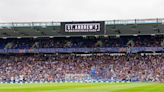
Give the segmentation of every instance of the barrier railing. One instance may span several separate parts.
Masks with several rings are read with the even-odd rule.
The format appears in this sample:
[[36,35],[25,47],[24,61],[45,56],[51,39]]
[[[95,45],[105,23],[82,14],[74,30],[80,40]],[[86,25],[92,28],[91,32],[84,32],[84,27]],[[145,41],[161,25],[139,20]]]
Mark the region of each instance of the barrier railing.
[[[4,28],[17,27],[25,27],[40,26],[44,26],[42,27],[47,26],[60,26],[61,24],[61,22],[13,22],[11,23],[0,23],[0,28]],[[144,24],[153,23],[157,23],[164,24],[164,18],[158,18],[160,19],[157,18],[155,19],[138,19],[124,20],[109,20],[105,21],[106,26],[107,25],[120,24]]]
[[47,26],[60,26],[60,22],[14,22],[12,23],[0,23],[0,28],[5,28],[18,27],[27,27],[40,26],[42,27]]
[[106,21],[106,24],[110,24],[108,25],[113,24],[111,25],[116,24],[155,24],[153,23],[158,24],[164,24],[164,18],[158,19],[159,18],[155,19],[138,19],[124,20],[112,20]]

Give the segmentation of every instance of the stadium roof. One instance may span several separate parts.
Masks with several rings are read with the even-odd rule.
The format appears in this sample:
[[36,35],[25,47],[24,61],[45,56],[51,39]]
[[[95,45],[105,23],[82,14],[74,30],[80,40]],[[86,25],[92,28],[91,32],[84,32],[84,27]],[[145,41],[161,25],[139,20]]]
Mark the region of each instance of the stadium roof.
[[[41,37],[56,37],[75,36],[97,36],[95,35],[104,36],[108,35],[110,36],[127,35],[131,35],[135,36],[140,35],[164,35],[164,19],[135,19],[133,20],[113,20],[105,21],[105,25],[101,33],[85,33],[85,35],[80,33],[81,34],[71,33],[62,33],[65,31],[62,31],[61,26],[62,28],[61,22],[25,22],[7,23],[0,23],[0,37],[3,38],[12,38],[31,37],[36,37],[34,38]],[[83,22],[85,23],[84,20]],[[87,20],[86,23],[88,22]]]

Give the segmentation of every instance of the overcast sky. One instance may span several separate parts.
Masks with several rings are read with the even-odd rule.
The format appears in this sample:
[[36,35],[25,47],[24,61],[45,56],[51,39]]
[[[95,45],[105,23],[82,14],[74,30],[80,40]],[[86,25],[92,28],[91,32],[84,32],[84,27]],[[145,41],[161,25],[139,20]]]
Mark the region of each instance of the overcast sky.
[[147,18],[164,18],[164,0],[0,0],[0,22],[21,22],[42,21],[66,21],[95,20],[104,20],[123,19],[131,19],[140,18],[138,19]]

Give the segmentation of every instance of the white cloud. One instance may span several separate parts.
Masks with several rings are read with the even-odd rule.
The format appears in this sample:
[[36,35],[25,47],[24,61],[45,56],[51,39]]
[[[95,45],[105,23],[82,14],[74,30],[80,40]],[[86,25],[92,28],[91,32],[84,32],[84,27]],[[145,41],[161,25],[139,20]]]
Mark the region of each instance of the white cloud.
[[102,20],[121,19],[125,19],[144,18],[158,18],[156,17],[162,18],[164,15],[164,0],[0,0],[0,22],[24,21],[62,21],[83,20]]

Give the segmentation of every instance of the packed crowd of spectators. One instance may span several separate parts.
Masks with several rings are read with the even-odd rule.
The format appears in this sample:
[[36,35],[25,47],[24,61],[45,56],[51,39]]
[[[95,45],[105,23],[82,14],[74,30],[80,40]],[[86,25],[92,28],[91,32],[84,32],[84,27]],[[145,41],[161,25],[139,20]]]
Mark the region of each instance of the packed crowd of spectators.
[[[130,54],[112,56],[107,54],[97,55],[84,55],[79,56],[75,55],[63,55],[65,54],[59,55],[40,55],[42,54],[36,55],[21,55],[17,54],[12,56],[13,55],[0,55],[0,82],[18,82],[22,81],[26,82],[43,81],[41,82],[48,81],[68,81],[68,76],[78,77],[83,77],[87,76],[88,78],[85,80],[94,80],[117,81],[151,81],[164,82],[164,55],[148,55],[132,54],[128,53]],[[62,37],[56,38],[38,38],[8,39],[0,39],[0,49],[20,49],[43,48],[86,48],[109,47],[164,47],[164,36],[137,36],[129,37],[125,37],[112,38],[110,37],[74,37],[66,38]]]
[[96,80],[121,81],[151,81],[164,82],[164,56],[162,55],[148,55],[132,54],[130,55],[117,56],[105,55],[92,55],[88,56],[88,55],[84,56],[68,55],[31,55],[25,56],[27,55],[19,56],[0,56],[0,82],[17,82],[21,80],[24,81],[28,82],[41,81],[65,81],[66,74],[86,74],[90,75],[92,80]]
[[87,48],[106,47],[163,47],[164,45],[164,37],[162,36],[143,36],[131,37],[125,36],[127,37],[119,37],[121,38],[114,37],[116,38],[108,37],[73,37],[67,38],[63,37],[53,38],[32,38],[14,39],[5,39],[0,40],[0,48],[11,49],[21,49],[38,48]]

